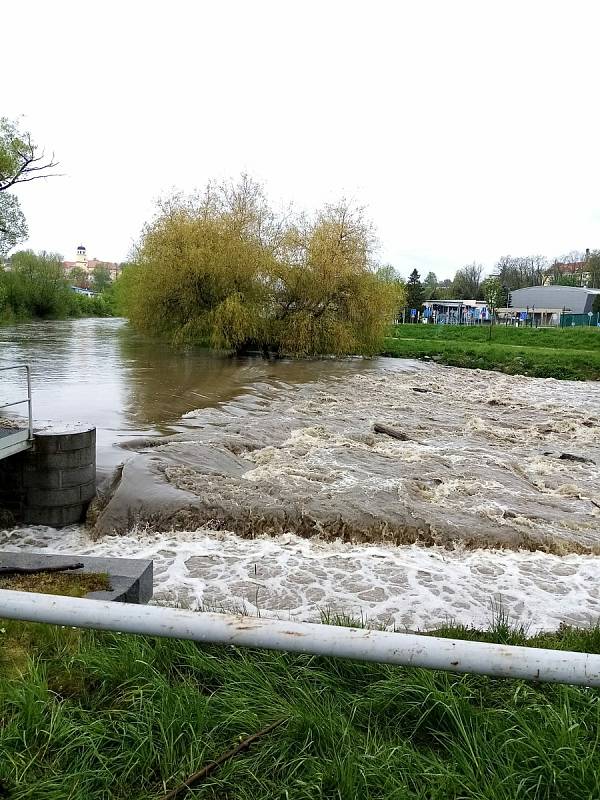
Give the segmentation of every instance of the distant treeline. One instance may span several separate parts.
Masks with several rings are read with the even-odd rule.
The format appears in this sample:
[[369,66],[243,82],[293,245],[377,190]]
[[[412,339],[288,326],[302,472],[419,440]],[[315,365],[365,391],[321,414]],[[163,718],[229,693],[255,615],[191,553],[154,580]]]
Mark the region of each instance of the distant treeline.
[[499,305],[505,305],[509,292],[524,287],[548,284],[600,288],[600,250],[586,252],[572,251],[551,263],[546,257],[540,255],[518,256],[504,256],[499,259],[488,277],[484,277],[484,266],[477,263],[467,265],[457,270],[453,279],[439,280],[434,272],[429,272],[423,280],[417,270],[413,270],[408,281],[416,287],[416,299],[421,301],[463,299],[488,300],[490,281],[494,287],[499,287],[500,292]]
[[112,287],[108,287],[102,294],[92,297],[76,293],[71,288],[69,279],[65,277],[60,254],[43,252],[37,254],[30,250],[24,250],[13,254],[0,270],[0,321],[7,321],[37,318],[59,318],[89,316],[111,316],[114,312],[114,300],[112,296]]

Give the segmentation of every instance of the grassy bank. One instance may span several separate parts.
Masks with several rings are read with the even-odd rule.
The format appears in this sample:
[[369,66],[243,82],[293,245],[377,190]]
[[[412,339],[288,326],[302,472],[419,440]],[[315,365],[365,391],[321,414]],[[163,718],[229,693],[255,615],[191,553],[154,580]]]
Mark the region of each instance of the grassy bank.
[[[431,800],[470,798],[501,800],[600,797],[600,690],[525,683],[304,656],[195,645],[185,642],[4,622],[0,629],[0,780],[5,796],[17,800],[158,798],[244,738],[283,717],[285,723],[205,779],[188,797],[237,800],[340,798],[417,798]],[[441,635],[600,653],[600,629],[585,631],[570,629],[529,639],[500,620],[490,633],[448,627]]]
[[395,325],[384,345],[383,355],[408,358],[429,358],[446,365],[501,371],[510,374],[520,374],[538,377],[574,380],[600,380],[600,331],[594,328],[556,329],[537,329],[494,326],[492,330],[492,340],[489,339],[489,328],[476,326],[409,325]]

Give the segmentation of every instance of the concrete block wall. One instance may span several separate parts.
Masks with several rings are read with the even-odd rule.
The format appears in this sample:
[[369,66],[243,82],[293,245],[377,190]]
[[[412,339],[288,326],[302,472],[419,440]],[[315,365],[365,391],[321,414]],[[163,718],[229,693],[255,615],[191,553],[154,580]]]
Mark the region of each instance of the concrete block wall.
[[33,449],[0,461],[0,505],[12,512],[19,521],[30,524],[37,524],[59,527],[83,521],[89,502],[96,494],[96,428],[85,428],[67,432],[54,431],[34,433]]

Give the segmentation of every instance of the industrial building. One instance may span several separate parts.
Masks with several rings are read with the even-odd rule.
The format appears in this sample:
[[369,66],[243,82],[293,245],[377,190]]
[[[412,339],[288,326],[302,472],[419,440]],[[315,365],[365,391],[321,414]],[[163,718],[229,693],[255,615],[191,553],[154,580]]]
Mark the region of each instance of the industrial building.
[[526,320],[535,325],[548,326],[561,324],[561,317],[568,315],[573,317],[591,314],[594,298],[600,293],[600,289],[596,289],[557,285],[533,286],[515,290],[510,293],[510,307],[497,309],[500,320]]

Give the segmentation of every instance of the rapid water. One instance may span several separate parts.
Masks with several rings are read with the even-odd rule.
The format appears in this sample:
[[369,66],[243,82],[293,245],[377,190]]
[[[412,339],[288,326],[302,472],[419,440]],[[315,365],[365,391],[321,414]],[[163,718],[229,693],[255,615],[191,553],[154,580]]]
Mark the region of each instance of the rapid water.
[[[315,619],[324,611],[344,612],[400,627],[431,627],[449,619],[485,624],[496,605],[534,629],[595,622],[599,616],[600,540],[600,386],[535,379],[397,360],[293,362],[217,359],[200,352],[177,353],[132,334],[119,320],[85,320],[67,323],[43,323],[45,336],[34,325],[0,330],[3,360],[32,361],[36,375],[36,402],[48,418],[57,418],[67,409],[100,428],[101,458],[106,467],[125,461],[122,478],[108,504],[97,513],[95,542],[86,530],[17,529],[0,533],[0,547],[154,557],[156,599],[195,607],[237,609],[299,619]],[[403,431],[406,442],[373,432],[376,421]],[[79,399],[60,403],[65,390]],[[55,355],[51,341],[61,342]]]

